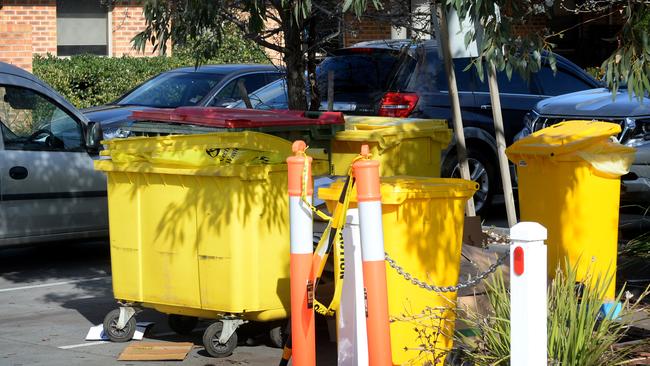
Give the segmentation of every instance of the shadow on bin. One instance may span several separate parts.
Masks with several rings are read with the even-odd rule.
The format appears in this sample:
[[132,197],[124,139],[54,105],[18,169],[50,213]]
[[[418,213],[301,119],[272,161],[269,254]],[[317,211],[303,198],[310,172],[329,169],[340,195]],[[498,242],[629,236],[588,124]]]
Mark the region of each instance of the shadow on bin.
[[[465,202],[477,191],[478,183],[456,179],[450,179],[398,176],[381,178],[382,215],[385,251],[397,264],[414,277],[436,286],[453,286],[458,284]],[[426,290],[408,281],[387,263],[387,282],[389,302],[391,345],[393,364],[424,364],[428,361],[434,364],[443,364],[447,353],[451,350],[455,322],[456,292],[440,293]],[[319,197],[325,200],[331,212],[344,184],[338,180],[331,187],[318,189]],[[356,194],[353,193],[351,207],[356,207]],[[422,344],[428,349],[436,352],[423,351]]]
[[[111,239],[111,257],[114,297],[119,300],[138,303],[167,313],[215,319],[225,315],[233,315],[247,320],[268,321],[286,318],[289,311],[289,239],[288,208],[286,200],[287,182],[287,167],[283,161],[291,152],[291,143],[280,138],[255,132],[230,132],[186,136],[182,135],[152,138],[138,138],[108,141],[107,154],[113,159],[96,161],[96,168],[107,172]],[[316,167],[326,172],[328,162],[320,162]]]
[[357,156],[362,144],[368,144],[372,158],[380,161],[380,176],[394,176],[401,175],[431,177],[440,177],[441,153],[451,141],[452,132],[445,120],[383,117],[353,116],[346,116],[346,130],[337,132],[332,143],[332,163],[334,175],[346,175],[352,160]]
[[[521,220],[538,222],[548,229],[548,275],[553,278],[557,265],[566,266],[565,257],[572,267],[576,268],[578,280],[594,285],[597,281],[610,283],[603,297],[609,300],[615,299],[615,279],[617,254],[618,224],[620,193],[620,176],[626,174],[634,158],[634,149],[612,142],[610,138],[621,132],[620,126],[612,123],[587,121],[567,121],[539,131],[515,143],[507,149],[508,158],[517,166]],[[586,281],[588,276],[595,277],[590,281]]]

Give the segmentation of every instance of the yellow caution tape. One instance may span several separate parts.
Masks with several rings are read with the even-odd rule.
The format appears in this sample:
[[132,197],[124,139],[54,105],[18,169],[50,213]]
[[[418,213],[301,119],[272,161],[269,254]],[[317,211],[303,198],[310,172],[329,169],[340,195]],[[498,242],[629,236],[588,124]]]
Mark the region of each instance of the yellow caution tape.
[[305,166],[303,170],[303,176],[302,199],[304,203],[308,205],[313,212],[324,220],[329,221],[314,252],[312,263],[312,272],[313,286],[311,286],[311,291],[315,292],[324,269],[325,265],[330,253],[333,250],[335,290],[330,304],[326,306],[318,301],[317,301],[313,293],[309,298],[313,298],[314,311],[325,316],[333,316],[339,307],[345,273],[345,258],[343,236],[343,229],[345,225],[346,215],[350,202],[351,196],[355,182],[352,169],[352,164],[363,157],[360,156],[355,158],[349,168],[347,177],[332,216],[330,216],[314,207],[307,199],[307,185],[309,180],[308,173],[308,162],[305,158]]

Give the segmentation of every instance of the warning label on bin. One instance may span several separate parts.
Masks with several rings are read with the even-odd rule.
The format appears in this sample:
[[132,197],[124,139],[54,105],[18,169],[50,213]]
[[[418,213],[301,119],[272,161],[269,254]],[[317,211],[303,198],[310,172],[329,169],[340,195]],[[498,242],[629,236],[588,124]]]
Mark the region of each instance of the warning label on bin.
[[205,151],[210,158],[215,159],[218,164],[240,164],[244,163],[249,164],[269,164],[283,161],[284,157],[270,152],[252,150],[236,148],[207,148]]

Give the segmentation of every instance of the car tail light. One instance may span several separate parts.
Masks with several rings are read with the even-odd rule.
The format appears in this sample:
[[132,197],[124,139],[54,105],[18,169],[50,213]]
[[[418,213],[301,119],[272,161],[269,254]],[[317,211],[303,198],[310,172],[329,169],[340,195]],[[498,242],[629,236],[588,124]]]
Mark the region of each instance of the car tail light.
[[414,109],[419,99],[418,95],[414,93],[407,93],[387,92],[382,99],[379,110],[379,115],[389,117],[408,117]]

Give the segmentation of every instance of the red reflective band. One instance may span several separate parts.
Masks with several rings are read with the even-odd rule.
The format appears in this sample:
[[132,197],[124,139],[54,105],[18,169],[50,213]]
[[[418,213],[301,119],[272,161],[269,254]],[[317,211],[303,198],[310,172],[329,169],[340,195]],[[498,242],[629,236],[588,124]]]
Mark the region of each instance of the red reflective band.
[[514,258],[513,262],[514,266],[514,271],[516,275],[522,275],[524,271],[524,252],[522,247],[516,247],[514,251]]
[[414,93],[406,93],[388,92],[382,98],[379,111],[379,116],[392,117],[408,117],[415,108],[419,99],[418,95]]

